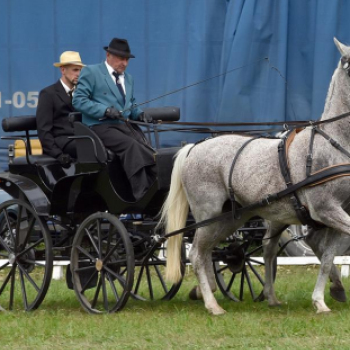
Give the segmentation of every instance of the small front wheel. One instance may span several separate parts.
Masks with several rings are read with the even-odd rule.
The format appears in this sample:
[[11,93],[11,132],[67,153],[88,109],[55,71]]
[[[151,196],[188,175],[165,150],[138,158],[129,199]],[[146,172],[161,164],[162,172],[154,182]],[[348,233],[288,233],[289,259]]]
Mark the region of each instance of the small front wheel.
[[108,213],[103,212],[99,212],[91,215],[83,221],[78,230],[73,242],[71,257],[71,267],[73,287],[78,298],[84,309],[90,313],[111,313],[121,310],[125,305],[132,289],[134,277],[134,268],[135,264],[133,248],[127,231],[122,223],[114,216]]

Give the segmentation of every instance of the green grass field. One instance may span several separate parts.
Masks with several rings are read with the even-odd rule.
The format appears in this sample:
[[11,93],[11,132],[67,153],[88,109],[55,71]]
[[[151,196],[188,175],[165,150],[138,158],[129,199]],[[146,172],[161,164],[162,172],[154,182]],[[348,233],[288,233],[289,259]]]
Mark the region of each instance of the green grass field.
[[[224,316],[215,317],[208,314],[201,301],[190,301],[187,296],[195,281],[193,274],[189,271],[178,294],[169,302],[162,301],[148,302],[137,301],[130,298],[126,306],[121,312],[107,315],[90,315],[83,311],[75,296],[74,291],[68,290],[64,281],[52,281],[48,294],[39,309],[28,313],[23,311],[1,312],[0,349],[267,349],[350,349],[350,337],[349,333],[350,311],[348,303],[337,303],[330,298],[327,285],[326,302],[333,312],[323,315],[317,315],[311,303],[311,296],[318,271],[318,266],[312,267],[279,267],[276,285],[277,294],[283,305],[278,308],[269,308],[266,302],[255,303],[247,296],[244,302],[236,303],[226,299],[217,291],[217,300],[228,311]],[[350,282],[347,278],[344,283],[348,291]]]

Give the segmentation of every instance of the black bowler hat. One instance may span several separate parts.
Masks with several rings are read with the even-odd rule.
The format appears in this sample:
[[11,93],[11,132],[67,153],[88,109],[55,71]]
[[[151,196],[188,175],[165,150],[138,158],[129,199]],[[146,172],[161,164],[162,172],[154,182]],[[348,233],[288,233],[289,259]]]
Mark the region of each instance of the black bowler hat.
[[131,54],[128,42],[126,39],[113,38],[109,45],[109,46],[104,47],[104,51],[105,50],[110,53],[117,56],[131,58],[135,58],[135,56]]

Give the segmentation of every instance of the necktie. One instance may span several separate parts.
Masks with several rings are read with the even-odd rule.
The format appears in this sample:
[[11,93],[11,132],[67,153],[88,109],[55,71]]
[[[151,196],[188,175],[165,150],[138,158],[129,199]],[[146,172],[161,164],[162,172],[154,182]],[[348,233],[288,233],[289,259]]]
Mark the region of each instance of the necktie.
[[74,89],[70,90],[69,89],[68,94],[70,98],[71,103],[72,101],[73,95],[73,91]]
[[116,84],[123,98],[124,106],[125,104],[125,93],[123,88],[119,79],[120,74],[116,73],[118,72],[113,72],[114,77],[115,75],[116,80]]

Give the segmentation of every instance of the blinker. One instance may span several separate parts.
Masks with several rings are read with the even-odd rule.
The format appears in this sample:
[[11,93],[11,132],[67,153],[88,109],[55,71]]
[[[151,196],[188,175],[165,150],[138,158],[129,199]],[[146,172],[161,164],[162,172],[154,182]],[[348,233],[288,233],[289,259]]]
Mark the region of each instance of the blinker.
[[343,69],[348,69],[349,67],[349,59],[348,57],[344,57],[344,55],[341,59],[341,61]]

